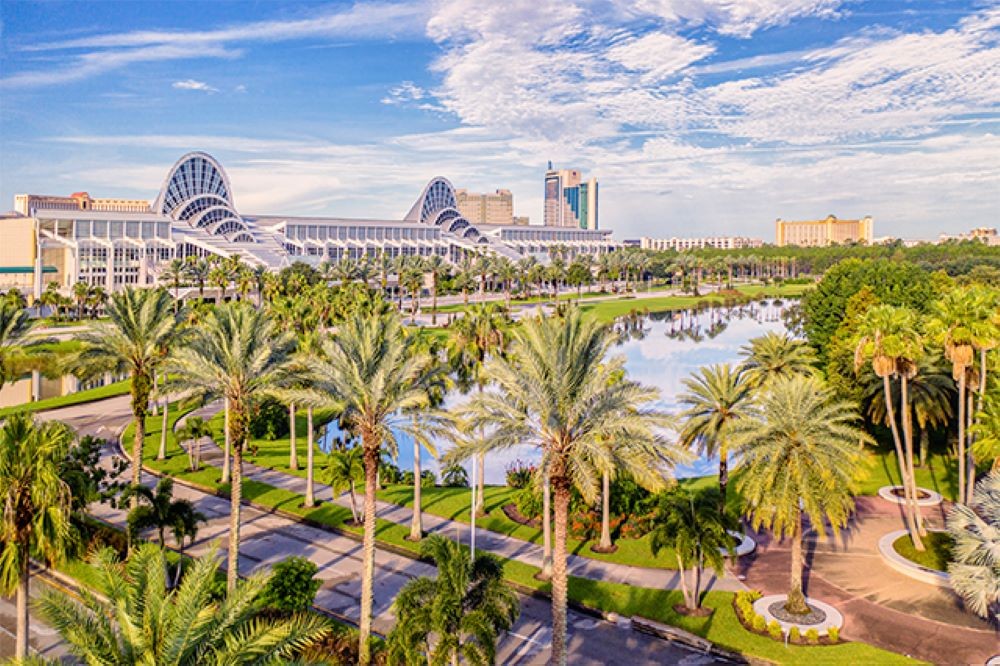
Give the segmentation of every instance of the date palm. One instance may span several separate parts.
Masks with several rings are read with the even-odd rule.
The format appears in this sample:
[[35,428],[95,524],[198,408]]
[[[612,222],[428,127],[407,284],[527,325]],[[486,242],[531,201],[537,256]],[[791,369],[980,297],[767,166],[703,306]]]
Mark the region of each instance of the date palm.
[[952,586],[971,610],[982,617],[997,622],[1000,618],[1000,471],[994,470],[978,482],[968,505],[955,504],[948,510],[947,527],[954,540],[952,559],[948,566],[949,578]]
[[197,285],[200,301],[204,301],[204,290],[209,278],[209,274],[212,269],[212,265],[205,259],[196,257],[192,255],[187,258],[186,273],[189,280]]
[[23,348],[28,344],[28,336],[36,324],[30,317],[28,312],[18,304],[6,299],[0,302],[0,389],[15,373],[15,360],[21,355]]
[[15,657],[21,659],[27,656],[29,624],[28,601],[30,578],[29,567],[32,554],[39,555],[50,564],[63,560],[75,538],[71,522],[72,500],[70,485],[60,476],[61,466],[68,456],[74,435],[66,425],[55,421],[38,424],[26,413],[16,413],[6,419],[0,430],[0,578],[0,596],[10,596],[16,593],[16,622]]
[[349,494],[350,508],[353,522],[356,526],[361,524],[357,510],[356,495],[356,483],[364,478],[364,471],[363,450],[359,447],[353,447],[342,450],[334,450],[328,456],[326,466],[326,476],[335,497],[346,490]]
[[134,422],[134,435],[132,453],[132,474],[131,485],[139,485],[145,437],[145,423],[155,374],[162,366],[168,351],[178,338],[180,315],[173,310],[170,296],[163,289],[138,289],[127,287],[122,291],[111,295],[106,310],[109,322],[98,324],[80,336],[82,348],[70,361],[70,366],[86,374],[106,372],[130,375],[131,406]]
[[265,663],[287,662],[328,633],[329,623],[315,615],[296,614],[286,618],[264,615],[256,600],[268,584],[267,575],[255,574],[232,589],[220,601],[214,598],[215,578],[219,564],[213,551],[194,561],[177,589],[169,590],[167,583],[167,564],[164,552],[152,543],[137,548],[126,562],[120,563],[110,548],[99,551],[93,558],[99,591],[109,599],[107,605],[87,590],[81,593],[82,604],[61,593],[48,593],[38,604],[39,613],[60,635],[73,655],[83,663],[122,666],[135,664],[199,666],[205,664]]
[[871,437],[858,427],[859,416],[854,404],[837,400],[826,384],[812,376],[795,375],[776,379],[768,384],[759,398],[749,409],[749,413],[733,425],[730,442],[742,452],[741,474],[737,483],[745,499],[749,518],[754,529],[766,528],[780,538],[791,538],[792,551],[789,594],[785,609],[796,614],[808,612],[802,587],[804,518],[808,517],[813,529],[823,536],[828,521],[835,535],[846,525],[854,506],[853,495],[857,490],[863,467],[863,443],[872,443]]
[[163,275],[164,280],[168,282],[173,290],[175,311],[179,308],[180,302],[179,295],[179,291],[182,284],[188,276],[188,272],[187,267],[183,259],[175,258],[165,267]]
[[[539,449],[542,469],[551,486],[554,506],[554,544],[552,581],[553,613],[552,664],[566,664],[567,538],[569,500],[574,486],[588,503],[595,501],[603,469],[613,468],[628,474],[652,491],[663,487],[668,469],[689,455],[663,438],[658,431],[670,419],[653,408],[659,391],[625,380],[617,382],[611,380],[624,372],[624,358],[607,356],[614,341],[614,332],[574,310],[566,318],[530,319],[515,330],[510,356],[494,356],[487,365],[486,375],[494,382],[496,390],[477,394],[458,414],[464,435],[444,458],[446,464],[472,455],[526,445]],[[606,441],[618,437],[631,441],[628,447],[606,447]]]
[[744,369],[727,364],[719,364],[701,368],[683,382],[687,391],[678,397],[678,402],[686,407],[681,416],[683,423],[680,433],[680,443],[688,448],[696,448],[702,456],[719,456],[719,513],[725,513],[729,472],[729,453],[728,432],[732,424],[744,415],[752,396],[752,388]]
[[290,357],[294,344],[294,336],[280,330],[269,316],[244,302],[222,304],[215,308],[170,359],[169,370],[173,389],[179,393],[224,398],[228,408],[228,429],[232,453],[230,489],[231,508],[227,572],[227,582],[231,591],[237,581],[242,487],[242,454],[248,435],[249,418],[253,406],[263,397],[274,392],[288,381],[292,366]]
[[394,312],[380,315],[355,315],[339,326],[335,337],[323,341],[322,354],[313,365],[310,378],[311,388],[297,391],[301,403],[329,409],[338,414],[346,429],[360,437],[365,479],[363,557],[359,654],[361,663],[368,664],[371,658],[369,639],[371,632],[374,572],[376,479],[383,448],[394,458],[398,455],[396,432],[405,432],[420,442],[435,428],[433,415],[423,411],[415,421],[406,413],[428,405],[427,379],[438,372],[427,355],[418,352],[404,334],[399,315]]
[[494,665],[496,658],[496,644],[501,632],[511,629],[519,614],[519,600],[516,594],[504,581],[502,560],[490,554],[480,552],[472,562],[468,553],[457,543],[438,535],[431,535],[422,545],[421,554],[435,563],[438,573],[436,578],[423,577],[407,582],[394,601],[397,622],[388,639],[388,657],[391,663],[417,664],[422,663],[442,664],[459,662],[460,657],[465,663],[481,666]]
[[784,333],[768,332],[761,336],[751,339],[749,344],[741,347],[741,354],[744,358],[743,365],[749,382],[754,386],[760,386],[772,378],[813,372],[816,357],[814,351],[804,341],[796,339]]
[[736,541],[728,532],[739,528],[738,522],[731,514],[717,511],[721,501],[718,491],[709,488],[695,494],[681,488],[677,488],[661,495],[653,519],[650,542],[651,551],[655,557],[663,549],[672,549],[676,558],[681,585],[686,607],[691,610],[700,608],[701,602],[700,596],[702,572],[706,567],[711,568],[718,576],[723,573],[725,561],[723,553],[735,551]]
[[432,255],[424,260],[424,270],[430,277],[432,304],[432,312],[431,325],[436,327],[437,321],[437,300],[440,280],[448,274],[449,268],[445,261],[438,255]]

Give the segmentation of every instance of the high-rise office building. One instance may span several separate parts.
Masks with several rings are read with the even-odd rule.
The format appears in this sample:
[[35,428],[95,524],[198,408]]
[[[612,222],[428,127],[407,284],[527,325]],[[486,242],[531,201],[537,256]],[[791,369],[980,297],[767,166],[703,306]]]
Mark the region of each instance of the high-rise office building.
[[550,161],[545,177],[544,208],[544,226],[571,227],[586,229],[598,229],[598,184],[595,177],[584,181],[580,171],[573,169],[554,170]]
[[505,189],[499,189],[491,193],[476,193],[461,188],[456,189],[457,207],[464,217],[474,224],[503,225],[514,225],[512,192]]

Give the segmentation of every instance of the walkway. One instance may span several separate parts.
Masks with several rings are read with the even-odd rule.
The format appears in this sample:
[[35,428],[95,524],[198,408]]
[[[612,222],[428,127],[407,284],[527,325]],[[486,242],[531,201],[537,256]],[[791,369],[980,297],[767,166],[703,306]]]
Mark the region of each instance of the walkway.
[[[361,544],[353,539],[309,526],[275,514],[245,506],[242,511],[240,570],[245,575],[293,555],[305,556],[317,564],[322,583],[315,602],[322,608],[355,619],[359,618]],[[627,626],[601,621],[572,611],[569,615],[571,661],[576,664],[595,664],[619,663],[624,653],[636,664],[677,663],[695,666],[716,661],[657,639],[636,633]],[[497,661],[507,664],[541,664],[547,659],[550,639],[550,604],[544,600],[522,596],[521,616],[514,628],[501,639]],[[428,564],[377,549],[375,559],[374,630],[384,633],[390,630],[394,621],[391,604],[399,589],[413,577],[434,575],[435,569]],[[98,402],[45,412],[40,417],[65,421],[80,433],[111,437],[125,426],[130,418],[128,396],[121,396]],[[213,543],[219,543],[219,558],[223,557],[227,544],[230,501],[177,484],[174,496],[191,500],[210,520],[201,526],[195,543],[185,550],[193,556],[205,555]],[[96,503],[91,509],[94,515],[120,526],[125,525],[125,512]],[[152,487],[158,478],[144,473],[143,483]],[[117,449],[110,447],[103,453],[108,464]]]

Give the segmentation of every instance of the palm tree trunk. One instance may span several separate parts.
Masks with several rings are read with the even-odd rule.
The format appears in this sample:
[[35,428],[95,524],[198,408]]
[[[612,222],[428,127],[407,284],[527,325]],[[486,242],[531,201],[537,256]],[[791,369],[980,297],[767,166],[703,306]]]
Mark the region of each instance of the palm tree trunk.
[[353,479],[349,484],[349,492],[350,506],[352,515],[352,519],[355,525],[360,523],[358,516],[356,501],[356,489]]
[[802,515],[800,510],[792,539],[790,583],[790,588],[784,610],[794,614],[805,614],[809,612],[802,587],[802,576],[804,564],[803,555],[803,542]]
[[409,541],[419,541],[422,537],[421,489],[420,445],[414,438],[414,462],[413,467],[414,481],[413,504],[413,512],[409,537]]
[[307,469],[305,507],[312,507],[315,505],[314,482],[314,438],[313,415],[313,406],[307,407]]
[[912,414],[909,402],[908,379],[905,373],[901,375],[901,411],[906,457],[907,468],[910,488],[909,498],[910,508],[920,537],[926,536],[926,530],[923,525],[921,513],[917,502],[918,492],[915,476],[914,465],[912,419]]
[[20,545],[20,562],[19,581],[16,593],[16,625],[15,656],[16,660],[26,659],[28,655],[29,623],[29,597],[30,587],[29,554],[28,543],[26,542]]
[[599,549],[606,552],[611,550],[612,546],[610,531],[610,474],[605,471],[602,476],[602,512],[601,535],[599,545]]
[[553,478],[554,494],[554,542],[552,584],[552,652],[550,663],[556,666],[564,666],[567,662],[566,645],[567,635],[567,572],[566,549],[567,528],[570,493],[569,481],[565,476],[561,475]]
[[889,420],[899,468],[901,476],[901,482],[904,492],[904,515],[910,536],[916,550],[923,552],[924,548],[915,522],[915,518],[909,503],[909,490],[910,486],[905,455],[896,421],[892,399],[889,375],[885,374],[882,378],[887,419]]
[[547,473],[543,482],[543,510],[542,514],[543,532],[543,560],[541,570],[538,577],[543,580],[547,580],[551,579],[552,573],[552,550],[551,527],[551,500],[550,481]]
[[245,418],[242,405],[235,404],[230,420],[232,452],[231,487],[230,491],[231,507],[227,569],[227,589],[231,592],[235,589],[238,578],[241,515],[242,475],[242,456],[243,442],[245,435]]
[[[143,451],[145,435],[145,418],[147,413],[150,378],[140,375],[134,375],[132,379],[132,409],[135,422],[135,431],[132,454],[132,486],[138,486],[141,481],[141,474]],[[134,495],[132,501],[132,508],[138,507],[138,495]]]
[[478,516],[484,516],[485,514],[484,490],[485,468],[485,453],[479,453],[479,463],[477,473],[477,480],[476,480],[478,491],[475,510]]
[[958,418],[958,496],[958,502],[962,504],[966,503],[965,491],[966,483],[965,423],[966,417],[966,402],[965,398],[966,390],[966,374],[964,366],[959,373]]
[[359,664],[366,666],[371,660],[369,641],[372,625],[373,587],[376,519],[376,498],[377,484],[376,477],[379,459],[378,444],[372,441],[372,434],[366,433],[363,437],[365,477],[363,550],[363,565],[360,603],[361,607],[359,629]]
[[157,460],[164,460],[166,456],[167,434],[169,426],[168,418],[169,408],[169,401],[164,400],[163,409],[161,429],[161,434],[159,448],[157,456]]
[[975,491],[976,474],[974,454],[972,448],[974,442],[974,438],[971,431],[974,421],[974,416],[975,412],[972,393],[970,393],[968,398],[967,413],[967,431],[968,435],[967,456],[967,475],[966,498],[967,502],[971,502]]
[[704,568],[703,554],[699,547],[699,552],[695,568],[693,574],[694,578],[693,591],[693,605],[691,607],[695,609],[700,608],[700,593],[702,573]]
[[693,600],[689,589],[685,564],[679,554],[675,553],[678,566],[677,573],[686,607],[693,610],[695,601]]
[[724,516],[726,511],[727,489],[729,477],[728,468],[728,452],[725,444],[720,444],[719,451],[719,486],[720,490],[719,507],[720,516]]
[[435,275],[432,284],[432,326],[436,326],[437,316],[437,279]]
[[231,421],[230,414],[230,405],[228,397],[224,401],[224,456],[221,483],[227,483],[230,479],[231,440],[230,425]]
[[926,467],[926,462],[929,445],[929,436],[927,428],[920,428],[920,435],[919,464],[921,468]]
[[289,466],[290,470],[298,470],[298,462],[296,446],[296,408],[294,403],[290,403],[289,407],[290,441],[290,451]]

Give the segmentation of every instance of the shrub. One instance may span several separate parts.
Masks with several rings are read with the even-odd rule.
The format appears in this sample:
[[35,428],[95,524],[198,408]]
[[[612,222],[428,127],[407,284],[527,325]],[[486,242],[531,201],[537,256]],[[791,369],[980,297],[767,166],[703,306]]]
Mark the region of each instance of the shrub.
[[814,628],[810,628],[806,633],[806,638],[809,643],[814,645],[819,643],[819,637],[818,630]]
[[382,461],[379,466],[379,475],[381,484],[392,485],[401,483],[402,473],[398,466],[390,462]]
[[536,466],[516,459],[505,468],[506,485],[515,489],[521,489],[525,488],[529,485],[536,470]]
[[261,604],[268,609],[282,613],[293,613],[307,610],[313,603],[318,589],[321,583],[315,576],[318,571],[317,565],[304,557],[291,556],[273,566],[271,577],[260,597]]
[[781,627],[777,620],[771,620],[767,625],[767,633],[774,639],[779,640],[783,637],[783,632]]
[[827,632],[828,637],[831,643],[835,643],[839,642],[839,629],[835,626],[831,626]]
[[541,493],[537,492],[531,488],[523,488],[515,495],[514,502],[519,513],[526,518],[530,519],[540,517],[543,509],[543,502]]
[[[436,482],[436,478],[432,471],[426,470],[421,471],[421,487],[424,488],[434,487]],[[413,485],[414,481],[414,473],[411,471],[402,472],[401,481],[402,485]]]
[[750,602],[753,603],[763,598],[763,593],[758,590],[749,590],[748,593]]
[[469,487],[467,471],[461,465],[453,464],[442,470],[442,481],[444,486],[451,487]]
[[798,627],[793,625],[790,629],[788,634],[790,642],[798,642],[801,637],[800,631]]
[[289,435],[289,416],[287,407],[274,399],[265,399],[258,405],[251,417],[248,429],[252,439],[265,439],[272,441]]
[[760,632],[764,631],[766,628],[766,621],[764,617],[758,614],[754,613],[752,617],[751,624],[752,627],[755,631]]

